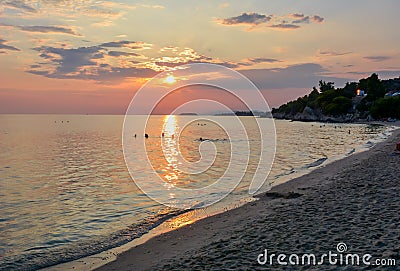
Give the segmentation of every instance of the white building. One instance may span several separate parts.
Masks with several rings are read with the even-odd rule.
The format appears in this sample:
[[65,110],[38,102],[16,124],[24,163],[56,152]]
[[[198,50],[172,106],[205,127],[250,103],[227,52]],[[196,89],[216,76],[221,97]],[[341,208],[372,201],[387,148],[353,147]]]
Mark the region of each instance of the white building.
[[357,89],[357,96],[365,96],[365,91],[360,89]]

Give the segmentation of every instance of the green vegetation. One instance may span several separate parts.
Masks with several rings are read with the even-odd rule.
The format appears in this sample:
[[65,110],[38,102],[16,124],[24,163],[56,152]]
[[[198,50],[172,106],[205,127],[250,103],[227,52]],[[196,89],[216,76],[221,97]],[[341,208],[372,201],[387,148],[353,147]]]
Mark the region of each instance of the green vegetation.
[[370,110],[371,115],[376,119],[389,118],[393,118],[400,119],[400,95],[395,97],[381,98],[375,101]]
[[384,96],[387,92],[383,84],[379,79],[377,74],[373,73],[369,78],[365,79],[361,79],[359,82],[359,88],[364,90],[368,93],[367,100],[370,101],[374,101]]
[[[277,109],[273,109],[272,112],[275,116],[282,118],[293,119],[297,116],[301,115],[301,119],[319,120],[328,117],[332,117],[336,118],[345,116],[349,116],[353,119],[368,118],[366,117],[371,116],[376,119],[389,118],[396,118],[400,119],[400,96],[392,97],[384,94],[391,92],[400,91],[400,77],[395,79],[385,80],[380,80],[377,74],[372,74],[369,78],[362,79],[358,82],[349,82],[342,88],[335,88],[334,82],[328,82],[320,81],[318,89],[314,87],[310,94],[299,98],[297,100],[286,103]],[[357,96],[357,90],[362,90],[367,94],[364,96]]]

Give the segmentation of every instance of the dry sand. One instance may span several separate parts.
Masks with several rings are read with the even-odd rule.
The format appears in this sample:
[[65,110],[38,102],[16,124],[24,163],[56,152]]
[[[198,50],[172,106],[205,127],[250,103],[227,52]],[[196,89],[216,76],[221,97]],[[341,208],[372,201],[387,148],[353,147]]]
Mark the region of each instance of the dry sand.
[[[398,129],[389,140],[379,144],[368,151],[354,155],[330,164],[311,173],[274,188],[268,193],[259,196],[259,200],[245,205],[239,208],[207,218],[174,231],[163,234],[118,256],[117,260],[96,270],[256,270],[400,270],[400,153],[395,151],[396,142],[400,142],[400,133]],[[321,255],[330,251],[336,252],[336,246],[340,241],[348,245],[348,253],[371,254],[374,258],[397,259],[397,267],[367,266],[363,265],[359,267],[334,265],[314,266],[283,266],[275,264],[262,266],[257,263],[257,256],[266,249],[271,253],[299,254],[310,253]]]

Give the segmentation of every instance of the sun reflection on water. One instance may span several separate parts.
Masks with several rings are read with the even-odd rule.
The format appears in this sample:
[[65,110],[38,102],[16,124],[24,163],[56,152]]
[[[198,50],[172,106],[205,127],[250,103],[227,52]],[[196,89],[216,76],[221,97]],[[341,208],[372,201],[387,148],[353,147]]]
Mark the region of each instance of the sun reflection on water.
[[[178,167],[178,154],[179,156],[177,141],[179,139],[174,137],[179,133],[179,128],[177,118],[174,114],[165,116],[163,121],[162,138],[162,145],[163,151],[167,164],[163,171],[165,172],[163,178],[173,187],[178,183],[179,177],[181,173]],[[170,198],[174,198],[174,194],[170,194]]]

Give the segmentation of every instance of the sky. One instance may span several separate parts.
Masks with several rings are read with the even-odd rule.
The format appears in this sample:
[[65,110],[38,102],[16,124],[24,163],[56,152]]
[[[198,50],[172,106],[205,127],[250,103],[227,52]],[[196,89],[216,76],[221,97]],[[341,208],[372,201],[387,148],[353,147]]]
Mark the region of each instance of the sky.
[[[400,36],[398,31],[400,0],[345,0],[215,1],[123,1],[73,0],[0,0],[0,113],[106,114],[124,114],[132,98],[139,89],[154,76],[161,72],[173,71],[176,66],[193,63],[210,63],[222,65],[240,72],[251,80],[259,88],[271,107],[276,107],[283,103],[308,93],[321,80],[335,82],[336,86],[341,86],[348,81],[356,81],[375,72],[382,78],[400,77]],[[202,92],[202,88],[194,88],[192,92]],[[178,94],[174,96],[175,103],[182,95]],[[217,97],[224,96],[218,90]]]

